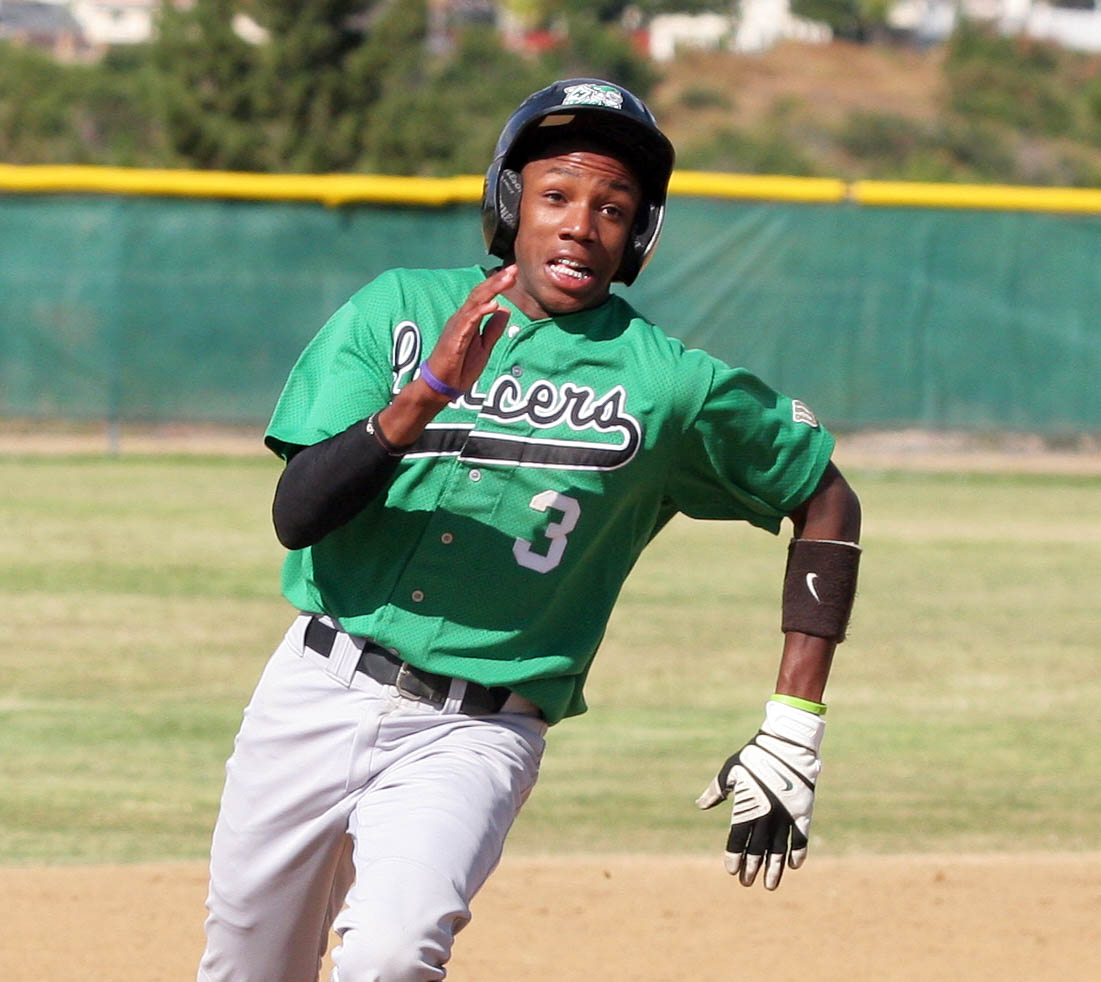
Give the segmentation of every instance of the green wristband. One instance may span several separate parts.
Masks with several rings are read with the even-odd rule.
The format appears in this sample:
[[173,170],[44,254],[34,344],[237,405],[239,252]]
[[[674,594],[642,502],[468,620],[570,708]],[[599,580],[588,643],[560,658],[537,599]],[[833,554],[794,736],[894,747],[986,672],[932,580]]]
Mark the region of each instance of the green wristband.
[[821,716],[826,715],[827,707],[825,704],[808,700],[785,694],[775,693],[770,698],[771,700]]

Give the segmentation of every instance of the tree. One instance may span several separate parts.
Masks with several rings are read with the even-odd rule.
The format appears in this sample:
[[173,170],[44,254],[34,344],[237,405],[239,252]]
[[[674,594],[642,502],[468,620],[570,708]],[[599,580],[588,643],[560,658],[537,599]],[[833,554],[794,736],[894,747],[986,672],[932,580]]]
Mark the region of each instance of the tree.
[[872,41],[883,34],[886,28],[886,17],[890,5],[889,0],[791,0],[791,11],[799,16],[828,24],[837,37],[864,43]]
[[[257,6],[257,21],[269,31],[270,40],[258,50],[257,115],[263,126],[268,166],[301,171],[321,172],[350,168],[363,151],[366,111],[376,95],[373,80],[385,69],[390,53],[376,44],[365,45],[364,2],[358,0],[271,0]],[[403,49],[412,43],[414,50],[420,48],[424,31],[423,4],[376,3],[374,29]],[[391,18],[404,21],[411,30],[389,31]]]
[[588,13],[569,17],[569,34],[567,46],[547,55],[547,66],[555,77],[570,76],[596,76],[623,85],[644,100],[660,77],[652,62],[637,52],[626,35],[616,26],[597,22]]
[[0,159],[10,163],[142,164],[152,162],[163,149],[146,100],[140,75],[110,56],[98,65],[62,65],[37,50],[0,42]]
[[255,122],[262,99],[257,86],[258,51],[235,34],[231,23],[236,7],[231,0],[197,0],[191,9],[183,11],[170,4],[162,5],[157,39],[151,50],[154,102],[172,152],[180,162],[194,167],[250,170],[265,169],[264,142]]
[[75,129],[70,99],[73,89],[62,69],[41,53],[2,42],[0,46],[0,159],[10,163],[65,162],[75,149],[70,138]]
[[436,59],[410,59],[403,64],[392,64],[379,99],[368,115],[366,154],[361,162],[364,168],[392,173],[440,175],[481,172],[486,167],[498,133],[508,113],[532,90],[545,84],[542,67],[503,50],[494,30],[472,27],[460,34],[453,54]]
[[[166,4],[152,58],[158,111],[175,155],[190,166],[265,171],[328,172],[353,168],[364,155],[368,113],[397,67],[417,64],[424,58],[425,3],[385,0],[366,7],[361,0],[272,0],[262,3],[243,0],[197,0],[192,9],[179,10]],[[267,32],[264,44],[251,45],[234,32],[233,17],[244,10]]]

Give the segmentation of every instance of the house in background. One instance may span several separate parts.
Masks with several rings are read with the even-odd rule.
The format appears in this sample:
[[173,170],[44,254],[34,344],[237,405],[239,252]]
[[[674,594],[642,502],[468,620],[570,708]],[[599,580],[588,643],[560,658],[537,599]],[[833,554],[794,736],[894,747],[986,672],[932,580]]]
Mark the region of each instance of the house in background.
[[789,0],[742,0],[733,5],[730,13],[677,14],[659,15],[651,19],[648,26],[648,52],[657,62],[672,59],[679,48],[693,47],[750,54],[765,51],[784,40],[812,44],[828,43],[833,37],[829,25],[796,16],[792,13]]
[[1101,52],[1101,0],[897,0],[890,9],[887,18],[889,26],[923,44],[941,43],[952,34],[961,16],[977,22],[991,24],[1005,35],[1021,34],[1034,39],[1054,43],[1067,48],[1090,52]]
[[[1002,34],[1028,37],[1087,52],[1101,52],[1101,0],[895,0],[888,12],[888,26],[920,44],[943,43],[953,33],[961,17],[995,26]],[[658,61],[671,59],[679,46],[730,50],[746,54],[762,52],[780,42],[827,43],[833,38],[829,26],[792,15],[789,0],[735,0],[728,13],[658,15],[648,23],[648,52]]]
[[[0,23],[33,21],[40,26],[38,37],[43,38],[47,31],[57,34],[74,31],[80,36],[79,48],[94,55],[113,45],[132,44],[147,41],[153,36],[156,15],[162,0],[32,0],[0,0]],[[28,42],[48,49],[52,46],[39,42]]]
[[84,61],[94,58],[96,53],[88,43],[79,24],[70,12],[66,3],[46,2],[12,2],[8,0],[0,0],[0,40],[44,51],[57,60],[65,62]]
[[[157,13],[164,1],[186,9],[196,0],[0,0],[0,39],[41,48],[60,60],[90,60],[112,46],[148,42],[155,34]],[[696,47],[750,54],[764,51],[782,41],[821,44],[833,39],[829,26],[793,15],[789,0],[731,0],[715,3],[726,12],[660,15],[646,20],[637,9],[628,9],[624,22],[638,48],[659,62],[671,59],[679,48]],[[951,35],[961,17],[995,25],[1004,34],[1020,34],[1087,52],[1101,52],[1101,0],[894,0],[887,17],[890,28],[920,44],[941,43]],[[565,42],[565,21],[535,26],[531,4],[504,0],[429,0],[430,48],[442,53],[452,47],[455,31],[472,23],[493,23],[510,49],[524,53],[537,53]],[[245,41],[261,45],[268,36],[262,27],[240,12],[234,17],[234,29]]]
[[[144,43],[155,37],[157,15],[164,1],[181,8],[193,6],[195,0],[0,0],[0,39],[7,38],[47,50],[60,60],[93,59],[110,47]],[[244,13],[237,13],[233,20],[234,31],[245,41],[258,45],[267,39],[267,32]],[[70,48],[76,51],[75,57],[66,57]]]
[[161,5],[160,0],[66,0],[65,5],[69,7],[74,17],[80,25],[89,43],[102,48],[117,45],[142,43],[151,39],[154,33],[156,13]]

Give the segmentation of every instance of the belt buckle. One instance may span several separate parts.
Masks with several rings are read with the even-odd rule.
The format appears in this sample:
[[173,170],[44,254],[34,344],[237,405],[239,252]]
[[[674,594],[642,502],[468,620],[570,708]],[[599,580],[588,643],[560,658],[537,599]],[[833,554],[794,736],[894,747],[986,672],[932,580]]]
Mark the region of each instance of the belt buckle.
[[401,696],[412,700],[436,705],[438,700],[433,698],[434,694],[424,681],[415,674],[415,668],[410,663],[402,661],[394,682],[395,687]]

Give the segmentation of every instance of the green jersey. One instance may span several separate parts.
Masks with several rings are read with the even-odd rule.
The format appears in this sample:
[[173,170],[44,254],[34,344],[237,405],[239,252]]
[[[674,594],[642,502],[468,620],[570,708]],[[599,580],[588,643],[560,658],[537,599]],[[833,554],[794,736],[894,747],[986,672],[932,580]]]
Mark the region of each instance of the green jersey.
[[[743,520],[773,532],[813,492],[829,460],[834,440],[804,404],[777,393],[750,374],[667,337],[616,295],[595,309],[534,321],[510,305],[510,322],[476,385],[440,413],[401,462],[391,483],[356,517],[311,547],[288,553],[283,572],[283,595],[302,611],[329,614],[349,633],[368,636],[422,669],[516,690],[539,706],[550,724],[585,710],[582,685],[621,586],[644,547],[673,515]],[[414,377],[448,321],[486,271],[472,267],[453,270],[392,270],[361,289],[328,322],[300,356],[276,407],[265,440],[281,456],[330,437],[381,408]]]

